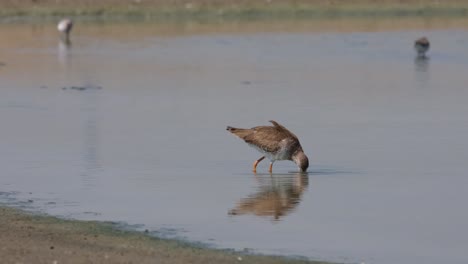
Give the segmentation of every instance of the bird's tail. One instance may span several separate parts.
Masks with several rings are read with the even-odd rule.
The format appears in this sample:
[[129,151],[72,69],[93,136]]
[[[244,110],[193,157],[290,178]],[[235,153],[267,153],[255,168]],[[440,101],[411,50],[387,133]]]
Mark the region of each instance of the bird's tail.
[[241,138],[243,138],[249,134],[251,133],[251,129],[233,128],[235,127],[227,126],[226,130],[227,130],[233,134]]

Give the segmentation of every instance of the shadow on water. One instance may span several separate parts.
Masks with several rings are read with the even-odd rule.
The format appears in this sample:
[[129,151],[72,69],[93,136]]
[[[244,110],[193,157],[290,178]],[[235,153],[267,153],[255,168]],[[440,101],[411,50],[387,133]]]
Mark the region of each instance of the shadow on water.
[[240,199],[235,208],[229,211],[229,215],[242,215],[251,214],[262,217],[271,217],[273,221],[278,221],[283,217],[294,211],[300,202],[303,194],[307,189],[309,182],[309,178],[307,174],[297,173],[295,174],[287,174],[258,175],[256,174],[255,176],[259,184],[258,190],[254,193],[245,198]]

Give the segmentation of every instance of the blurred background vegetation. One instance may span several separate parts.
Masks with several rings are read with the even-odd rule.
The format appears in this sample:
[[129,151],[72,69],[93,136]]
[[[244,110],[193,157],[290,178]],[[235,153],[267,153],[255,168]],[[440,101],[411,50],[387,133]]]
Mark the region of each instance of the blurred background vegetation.
[[319,17],[340,17],[399,16],[468,16],[468,1],[464,0],[191,0],[46,0],[0,0],[0,18],[4,20],[14,18],[46,18],[68,16],[113,17],[132,17],[140,19],[181,19],[185,18],[192,19],[256,19],[276,17],[298,18]]

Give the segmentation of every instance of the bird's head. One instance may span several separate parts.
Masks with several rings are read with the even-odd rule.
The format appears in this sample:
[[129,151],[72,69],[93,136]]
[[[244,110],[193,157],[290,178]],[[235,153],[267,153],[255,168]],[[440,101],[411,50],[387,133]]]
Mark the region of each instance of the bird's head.
[[309,162],[308,158],[302,150],[298,151],[293,155],[292,160],[297,164],[300,169],[301,172],[306,172],[309,166]]

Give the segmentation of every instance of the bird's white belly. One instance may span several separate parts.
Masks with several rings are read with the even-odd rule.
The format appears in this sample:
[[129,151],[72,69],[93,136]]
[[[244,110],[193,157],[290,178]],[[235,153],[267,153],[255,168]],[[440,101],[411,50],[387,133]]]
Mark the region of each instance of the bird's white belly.
[[63,22],[60,22],[57,27],[58,31],[63,32],[65,31],[67,27],[67,23]]
[[251,144],[248,144],[251,146],[261,153],[267,158],[271,161],[282,160],[288,160],[288,154],[285,148],[281,148],[278,152],[274,153],[269,152],[255,145]]

